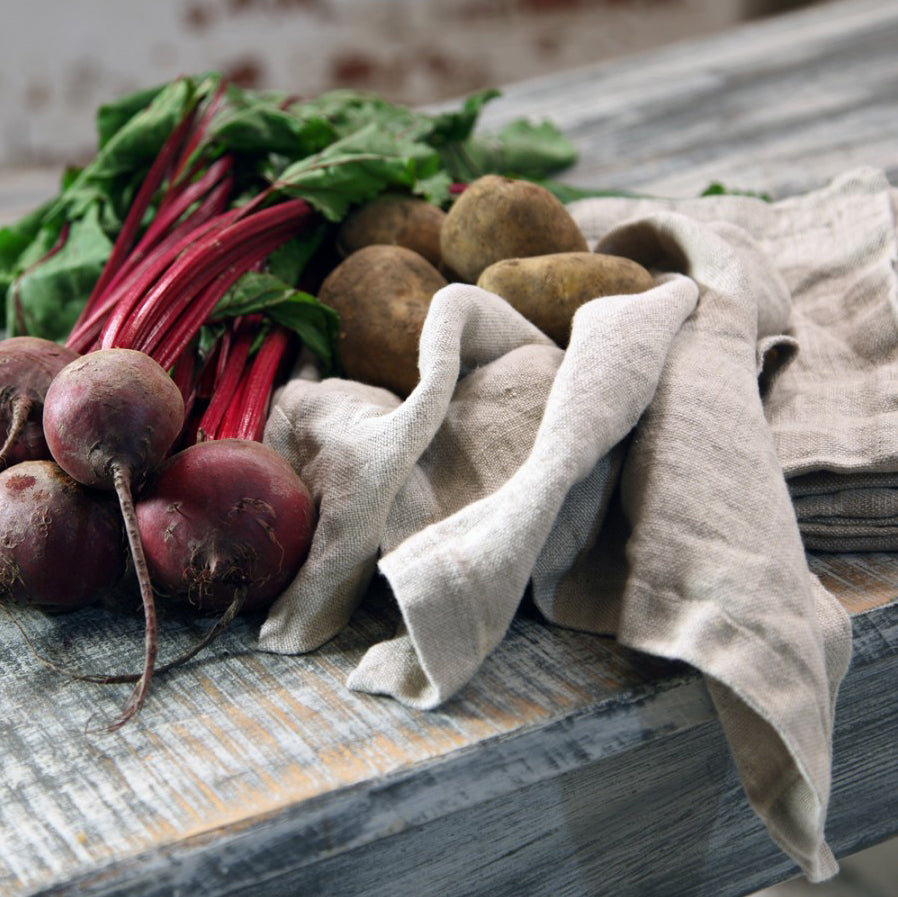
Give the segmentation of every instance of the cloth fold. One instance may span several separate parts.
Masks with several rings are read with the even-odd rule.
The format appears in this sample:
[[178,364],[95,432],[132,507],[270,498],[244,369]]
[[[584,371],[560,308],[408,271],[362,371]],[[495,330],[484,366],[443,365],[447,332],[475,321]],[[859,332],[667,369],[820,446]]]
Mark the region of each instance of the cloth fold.
[[737,196],[676,200],[582,200],[569,207],[591,245],[626,219],[664,209],[675,210],[703,222],[725,221],[739,226],[755,240],[771,264],[784,278],[794,301],[789,331],[798,350],[775,384],[765,392],[765,413],[791,493],[795,499],[818,495],[816,503],[796,500],[795,507],[806,548],[829,551],[898,551],[898,515],[885,510],[893,505],[898,487],[898,280],[896,276],[896,211],[898,194],[881,171],[864,168],[847,172],[819,191],[773,203]]
[[[564,352],[497,296],[470,285],[452,284],[434,295],[419,347],[420,384],[403,403],[386,391],[340,380],[292,380],[277,395],[265,436],[301,473],[319,504],[320,518],[309,559],[261,627],[260,648],[283,652],[311,651],[345,626],[377,569],[387,578],[403,619],[394,637],[370,647],[347,682],[352,689],[391,695],[411,707],[434,708],[462,688],[505,634],[528,583],[542,615],[558,625],[611,634],[637,650],[686,661],[704,674],[749,800],[775,840],[815,882],[837,869],[824,837],[835,700],[850,657],[850,624],[845,612],[808,569],[799,524],[836,516],[816,504],[801,512],[799,501],[851,491],[840,481],[823,493],[810,480],[832,466],[841,476],[898,471],[889,369],[898,346],[895,320],[895,228],[891,189],[881,173],[860,170],[815,193],[773,204],[735,195],[680,202],[605,199],[577,202],[570,209],[592,245],[636,259],[654,270],[657,286],[643,294],[594,299],[578,311]],[[838,515],[856,523],[857,496],[841,496]],[[836,377],[853,371],[847,399]]]
[[898,548],[898,474],[891,472],[870,472],[840,473],[824,470],[793,477],[788,484],[803,540],[809,550],[841,552],[894,551]]

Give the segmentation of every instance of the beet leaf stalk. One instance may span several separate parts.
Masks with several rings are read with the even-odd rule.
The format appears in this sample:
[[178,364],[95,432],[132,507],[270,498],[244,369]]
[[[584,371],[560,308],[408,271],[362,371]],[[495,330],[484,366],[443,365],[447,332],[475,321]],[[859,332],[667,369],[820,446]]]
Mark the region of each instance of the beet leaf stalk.
[[171,133],[155,158],[135,198],[130,207],[114,244],[110,255],[85,307],[89,310],[97,302],[111,279],[116,273],[133,246],[143,218],[156,192],[176,161],[193,119],[192,109]]
[[223,439],[237,438],[261,442],[267,418],[273,391],[285,362],[290,356],[294,337],[285,327],[275,326],[265,337],[244,377],[243,382],[234,402],[230,403],[214,438]]
[[115,312],[125,316],[138,305],[143,295],[179,256],[206,233],[237,218],[238,210],[224,210],[230,188],[230,183],[224,183],[214,190],[192,214],[189,220],[183,223],[140,260],[119,277],[113,279],[105,293],[88,314],[82,315],[71,332],[66,342],[69,347],[82,353],[98,347],[100,336],[111,314]]
[[227,331],[228,338],[221,356],[221,364],[217,370],[210,400],[198,424],[196,441],[202,441],[217,438],[220,425],[230,405],[238,394],[253,344],[257,337],[261,320],[259,315],[250,317],[235,319],[233,329]]
[[311,207],[303,199],[293,199],[258,210],[206,232],[177,258],[130,311],[122,303],[111,315],[101,336],[101,347],[106,348],[133,348],[151,355],[164,367],[169,367],[196,335],[222,297],[241,275],[250,270],[273,251],[315,220]]

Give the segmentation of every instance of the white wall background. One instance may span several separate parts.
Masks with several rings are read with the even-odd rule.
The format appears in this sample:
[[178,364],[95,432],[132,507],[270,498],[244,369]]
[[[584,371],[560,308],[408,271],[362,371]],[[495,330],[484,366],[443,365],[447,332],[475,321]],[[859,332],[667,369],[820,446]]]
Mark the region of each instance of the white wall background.
[[98,104],[126,91],[208,68],[228,72],[247,85],[276,87],[307,95],[338,85],[372,89],[398,102],[424,103],[557,70],[580,66],[667,42],[725,28],[757,9],[751,0],[31,0],[0,0],[0,169],[84,161],[94,148],[93,115]]

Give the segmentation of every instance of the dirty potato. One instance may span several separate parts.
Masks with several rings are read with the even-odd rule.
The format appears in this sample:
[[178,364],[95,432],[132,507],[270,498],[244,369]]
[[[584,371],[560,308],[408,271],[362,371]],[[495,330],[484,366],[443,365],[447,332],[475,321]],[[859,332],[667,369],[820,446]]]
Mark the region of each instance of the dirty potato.
[[568,252],[525,258],[510,258],[495,263],[484,270],[476,284],[504,298],[524,316],[561,346],[566,346],[574,313],[583,303],[598,297],[642,292],[655,286],[651,274],[640,264],[625,257],[589,252]]
[[448,282],[422,255],[404,247],[387,245],[370,245],[347,256],[324,280],[318,294],[320,301],[336,310],[339,316],[339,354],[346,376],[367,383],[387,388],[403,397],[407,396],[418,382],[417,353],[422,327],[433,293]]
[[446,215],[440,234],[441,253],[445,264],[463,280],[474,283],[485,268],[499,260],[573,251],[588,251],[588,246],[583,235],[563,204],[549,190],[530,182],[494,175],[487,175],[473,181],[454,203]]
[[372,244],[383,244],[404,246],[418,253],[438,269],[441,261],[440,246],[440,231],[446,214],[442,209],[423,199],[404,194],[386,193],[350,212],[340,226],[337,236],[337,246],[342,256],[347,256],[359,249]]

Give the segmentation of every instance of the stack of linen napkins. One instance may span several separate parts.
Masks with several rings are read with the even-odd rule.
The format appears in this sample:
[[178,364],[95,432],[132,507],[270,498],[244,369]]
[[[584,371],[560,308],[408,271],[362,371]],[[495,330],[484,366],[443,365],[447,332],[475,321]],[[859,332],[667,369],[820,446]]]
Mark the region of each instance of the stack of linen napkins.
[[595,299],[578,310],[565,352],[499,298],[472,285],[452,284],[435,294],[419,345],[420,384],[404,402],[385,390],[345,380],[296,377],[277,394],[265,440],[292,461],[319,503],[320,519],[309,559],[262,626],[260,648],[285,654],[312,651],[345,627],[378,568],[389,583],[403,617],[394,638],[371,646],[347,683],[355,690],[390,695],[412,708],[434,708],[461,689],[504,636],[527,587],[547,621],[615,637],[630,648],[688,662],[704,674],[749,799],[775,841],[817,882],[838,868],[823,836],[830,786],[833,705],[850,657],[849,617],[808,569],[804,545],[845,550],[898,546],[898,387],[895,195],[882,172],[860,169],[815,193],[771,203],[747,196],[722,196],[683,201],[589,198],[569,207],[593,247],[639,261],[654,272],[657,286],[642,294]]

